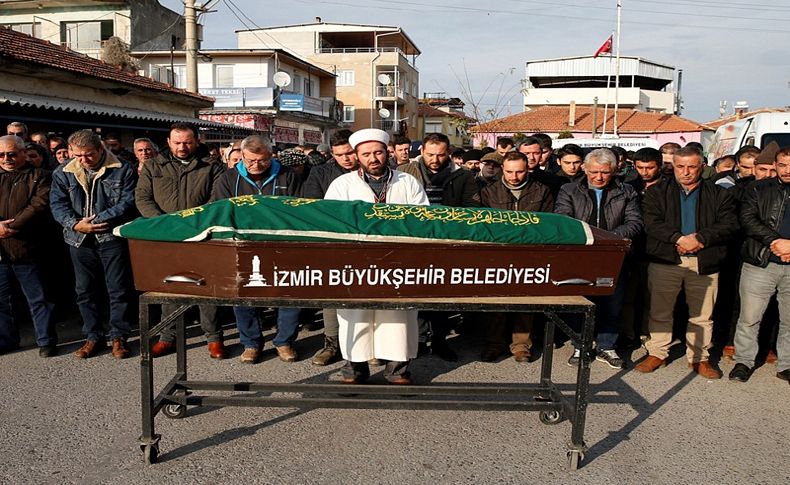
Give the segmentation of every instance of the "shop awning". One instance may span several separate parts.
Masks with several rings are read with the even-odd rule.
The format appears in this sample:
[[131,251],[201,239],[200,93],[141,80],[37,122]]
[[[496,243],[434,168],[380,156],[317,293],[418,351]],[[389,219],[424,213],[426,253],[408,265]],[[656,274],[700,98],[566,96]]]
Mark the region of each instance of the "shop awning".
[[95,103],[46,96],[36,95],[0,90],[0,104],[17,105],[23,107],[32,107],[42,109],[48,109],[79,113],[108,116],[116,116],[127,119],[146,120],[161,122],[187,122],[203,128],[243,131],[250,131],[249,129],[235,125],[220,123],[166,113],[129,108],[125,108]]

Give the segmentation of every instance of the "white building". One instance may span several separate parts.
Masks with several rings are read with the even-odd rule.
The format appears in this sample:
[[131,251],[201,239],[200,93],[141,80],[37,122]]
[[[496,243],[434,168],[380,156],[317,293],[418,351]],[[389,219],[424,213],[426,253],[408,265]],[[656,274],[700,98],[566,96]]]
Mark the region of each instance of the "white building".
[[283,48],[337,75],[337,98],[344,103],[344,120],[354,130],[371,127],[377,127],[393,133],[402,133],[414,138],[418,136],[418,108],[419,74],[415,66],[416,57],[420,55],[420,50],[402,29],[394,26],[330,23],[317,18],[315,23],[283,26],[237,31],[238,47],[261,49]]
[[60,45],[98,59],[104,42],[115,35],[135,50],[168,49],[174,41],[176,49],[181,49],[185,35],[185,24],[181,15],[160,5],[157,0],[86,0],[30,1],[4,1],[0,10],[0,25]]
[[[209,121],[235,124],[267,134],[275,142],[289,144],[319,144],[327,141],[331,131],[342,121],[343,107],[335,98],[335,74],[280,49],[201,49],[198,61],[198,92],[215,98],[214,108],[201,110],[200,117]],[[186,88],[184,51],[175,51],[171,57],[170,51],[136,51],[132,53],[140,60],[141,74],[180,88]],[[280,88],[275,82],[275,72],[287,80]]]
[[[575,57],[530,61],[526,63],[526,82],[523,100],[525,109],[549,105],[570,105],[572,101],[577,105],[593,106],[596,98],[599,106],[606,104],[613,106],[615,102],[615,59],[607,56],[581,56]],[[675,90],[675,67],[657,63],[637,57],[621,56],[618,96],[619,107],[644,111],[678,114],[678,96]],[[607,91],[607,76],[610,80],[610,87]]]

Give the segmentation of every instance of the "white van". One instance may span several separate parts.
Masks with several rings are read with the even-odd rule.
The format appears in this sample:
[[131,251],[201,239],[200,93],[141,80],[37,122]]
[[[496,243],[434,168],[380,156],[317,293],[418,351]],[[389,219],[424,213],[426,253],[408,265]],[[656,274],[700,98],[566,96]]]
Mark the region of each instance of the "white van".
[[742,146],[753,145],[759,148],[767,146],[771,141],[776,141],[780,147],[790,146],[790,112],[776,112],[772,113],[760,113],[722,125],[717,130],[707,150],[709,160],[713,161],[725,155],[734,155]]

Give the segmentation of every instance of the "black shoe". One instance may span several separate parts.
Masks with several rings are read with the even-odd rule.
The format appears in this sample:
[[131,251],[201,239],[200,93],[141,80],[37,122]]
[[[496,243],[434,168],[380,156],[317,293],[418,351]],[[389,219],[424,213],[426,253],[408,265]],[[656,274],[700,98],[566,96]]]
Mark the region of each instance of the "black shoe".
[[57,355],[58,353],[56,345],[47,345],[49,346],[44,346],[39,348],[39,356],[43,358],[47,358],[52,357]]
[[482,352],[481,357],[481,362],[494,362],[499,359],[499,358],[503,353],[500,349],[487,349]]
[[419,342],[418,345],[417,357],[421,357],[422,356],[427,355],[430,353],[430,349],[427,344],[426,342]]
[[729,375],[729,380],[734,381],[743,382],[747,382],[751,375],[751,370],[746,365],[741,363],[737,363],[732,370]]
[[610,367],[616,369],[620,369],[624,368],[624,363],[615,350],[604,350],[598,352],[596,356],[596,360],[602,362],[606,363]]
[[777,377],[790,383],[790,369],[785,369],[784,371],[778,372],[777,371],[776,377]]
[[433,341],[431,347],[431,351],[433,355],[435,355],[443,360],[451,362],[456,362],[458,358],[457,354],[452,350],[449,347],[445,341]]

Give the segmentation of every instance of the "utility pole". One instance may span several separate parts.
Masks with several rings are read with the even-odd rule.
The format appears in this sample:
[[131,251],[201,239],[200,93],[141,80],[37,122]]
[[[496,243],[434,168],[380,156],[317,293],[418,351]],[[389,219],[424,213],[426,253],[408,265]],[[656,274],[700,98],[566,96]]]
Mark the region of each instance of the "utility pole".
[[184,0],[184,12],[186,32],[185,50],[186,58],[186,69],[187,91],[198,93],[198,87],[197,58],[198,47],[196,9],[195,6],[195,0]]

